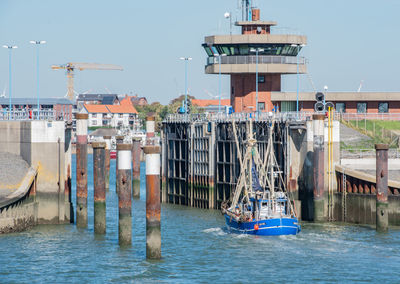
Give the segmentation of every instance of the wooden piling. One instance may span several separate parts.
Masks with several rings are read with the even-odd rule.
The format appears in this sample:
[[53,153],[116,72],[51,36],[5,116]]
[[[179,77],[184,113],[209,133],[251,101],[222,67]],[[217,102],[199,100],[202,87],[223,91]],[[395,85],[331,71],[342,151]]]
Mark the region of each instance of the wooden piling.
[[94,229],[95,233],[100,234],[106,234],[106,185],[105,181],[106,171],[105,158],[105,154],[106,142],[92,142],[93,152],[93,167],[94,189]]
[[110,159],[111,141],[111,136],[103,136],[103,138],[106,144],[105,151],[105,182],[106,190],[109,191],[109,186],[110,168]]
[[324,120],[325,116],[322,114],[313,114],[313,155],[314,167],[313,171],[314,179],[314,187],[313,191],[314,197],[314,221],[326,221],[325,206],[326,193],[324,189],[324,176],[325,172],[324,167]]
[[140,164],[141,144],[140,146],[141,139],[139,138],[133,138],[132,141],[132,169],[133,173],[132,184],[132,192],[133,198],[139,198],[140,196]]
[[143,148],[146,158],[146,257],[149,259],[161,259],[161,224],[160,185],[160,146],[150,145]]
[[75,114],[76,122],[76,137],[77,135],[76,144],[76,204],[76,223],[77,227],[86,228],[88,223],[87,216],[87,126],[88,114],[78,113]]
[[376,230],[379,232],[388,232],[388,144],[375,144],[376,154]]
[[131,158],[132,144],[117,144],[118,170],[117,180],[118,188],[119,214],[119,245],[131,245],[132,241],[132,217],[131,210],[132,202],[131,197],[132,187],[131,162]]

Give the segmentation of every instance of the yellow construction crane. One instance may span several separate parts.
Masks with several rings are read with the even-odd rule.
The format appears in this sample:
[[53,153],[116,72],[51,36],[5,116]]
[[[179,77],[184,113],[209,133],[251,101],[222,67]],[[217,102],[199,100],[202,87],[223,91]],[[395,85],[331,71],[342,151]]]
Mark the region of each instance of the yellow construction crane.
[[59,65],[52,65],[51,68],[55,70],[60,69],[65,69],[68,81],[67,85],[68,93],[67,91],[67,96],[69,100],[73,101],[74,95],[74,70],[76,69],[81,71],[84,70],[123,70],[122,66],[110,64],[85,63],[65,63],[67,64]]

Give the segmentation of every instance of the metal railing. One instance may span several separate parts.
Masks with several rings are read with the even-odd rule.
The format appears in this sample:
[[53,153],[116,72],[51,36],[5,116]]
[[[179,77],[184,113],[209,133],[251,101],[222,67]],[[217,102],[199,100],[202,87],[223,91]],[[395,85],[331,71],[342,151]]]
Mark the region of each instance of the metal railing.
[[18,110],[15,110],[10,113],[8,111],[4,110],[0,112],[0,121],[9,120],[59,120],[61,121],[66,120],[70,120],[70,114],[67,112],[51,110],[40,110],[39,115],[38,117],[37,110],[29,109],[22,109]]
[[362,120],[366,119],[367,120],[400,120],[400,113],[346,113],[336,112],[336,116],[341,120]]
[[[297,64],[297,60],[299,60],[299,64],[302,65],[306,64],[306,58],[302,57],[297,58],[296,56],[274,56],[258,55],[258,64]],[[238,56],[221,56],[221,64],[256,64],[257,60],[256,55],[242,55]],[[219,64],[219,57],[208,57],[206,61],[206,65]]]
[[169,123],[176,122],[180,123],[199,122],[210,121],[217,122],[238,121],[247,121],[251,119],[255,121],[269,121],[273,120],[288,121],[304,121],[311,117],[314,114],[311,112],[299,112],[298,114],[295,112],[262,112],[258,113],[252,112],[249,113],[245,112],[235,113],[230,114],[222,113],[209,113],[187,114],[169,114],[163,122]]

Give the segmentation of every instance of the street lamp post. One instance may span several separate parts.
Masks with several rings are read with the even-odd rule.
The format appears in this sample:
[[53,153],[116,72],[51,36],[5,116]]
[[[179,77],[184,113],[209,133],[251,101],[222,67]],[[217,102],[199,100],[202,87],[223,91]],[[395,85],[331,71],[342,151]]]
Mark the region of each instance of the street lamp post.
[[222,112],[221,111],[221,95],[222,97],[221,88],[221,58],[222,56],[226,56],[226,54],[220,54],[218,55],[219,67],[219,104],[218,113]]
[[224,15],[224,16],[227,20],[229,17],[230,23],[230,35],[232,35],[232,16],[230,12],[226,12]]
[[40,44],[44,44],[47,42],[45,41],[30,41],[31,44],[35,44],[36,46],[36,64],[37,86],[37,118],[39,121],[40,117],[40,111],[39,94],[39,48]]
[[184,110],[186,114],[188,110],[187,108],[188,104],[187,103],[187,70],[188,61],[193,59],[190,57],[180,57],[181,60],[185,60],[185,95]]
[[290,45],[293,47],[297,47],[296,61],[297,67],[297,90],[296,107],[296,118],[299,119],[299,57],[300,47],[304,47],[306,45],[302,44],[294,44]]
[[11,121],[12,117],[12,111],[11,107],[12,103],[11,101],[12,95],[12,67],[11,69],[12,63],[12,49],[14,49],[18,48],[17,46],[7,45],[3,45],[3,47],[8,49],[9,51],[9,118]]
[[263,52],[265,50],[262,48],[251,48],[250,51],[256,53],[256,111],[257,115],[259,113],[258,98],[258,54],[259,52]]

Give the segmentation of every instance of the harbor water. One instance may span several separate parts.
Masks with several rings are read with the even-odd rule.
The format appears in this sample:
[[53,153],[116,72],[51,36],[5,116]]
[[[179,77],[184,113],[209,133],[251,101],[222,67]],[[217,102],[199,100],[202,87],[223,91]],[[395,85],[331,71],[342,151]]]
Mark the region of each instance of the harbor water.
[[[141,179],[141,199],[132,201],[133,245],[128,248],[120,248],[118,244],[118,203],[115,191],[115,159],[111,163],[111,173],[110,190],[107,194],[107,234],[103,236],[95,235],[93,225],[93,194],[92,155],[88,157],[89,181],[89,199],[88,203],[89,225],[88,229],[77,229],[75,225],[41,225],[24,232],[0,236],[0,283],[100,283],[104,282],[127,283],[147,283],[151,282],[172,283],[206,283],[219,282],[223,283],[312,282],[398,282],[400,278],[398,266],[400,262],[400,230],[393,229],[387,234],[378,234],[372,227],[303,223],[301,234],[295,236],[265,237],[231,234],[226,230],[223,216],[219,211],[194,209],[182,206],[162,205],[162,259],[158,261],[147,261],[145,253],[145,179],[143,173]],[[73,172],[73,199],[75,204],[75,172]]]

